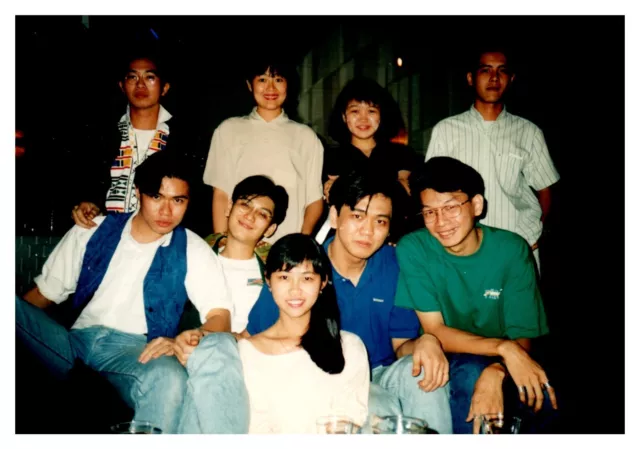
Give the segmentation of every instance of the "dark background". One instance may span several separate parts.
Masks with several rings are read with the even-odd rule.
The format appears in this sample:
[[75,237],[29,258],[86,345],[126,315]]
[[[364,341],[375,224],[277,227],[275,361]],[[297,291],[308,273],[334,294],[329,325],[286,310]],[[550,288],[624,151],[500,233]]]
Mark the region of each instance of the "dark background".
[[[16,17],[16,127],[25,131],[27,153],[16,161],[16,235],[63,234],[72,225],[64,198],[65,189],[80,187],[73,184],[73,171],[83,169],[64,162],[65,142],[100,120],[118,121],[126,104],[112,69],[122,47],[140,40],[153,39],[151,28],[174,59],[176,76],[164,105],[174,115],[189,119],[200,142],[192,154],[203,166],[212,132],[225,117],[246,114],[253,105],[240,70],[244,60],[267,48],[286,52],[298,63],[332,24],[341,23],[355,33],[364,26],[394,39],[394,48],[403,55],[406,70],[433,73],[432,81],[450,98],[456,113],[468,108],[471,100],[459,57],[471,43],[490,37],[510,46],[518,53],[518,74],[508,104],[509,111],[529,119],[541,127],[562,180],[554,188],[554,203],[542,249],[542,285],[551,331],[549,374],[561,397],[567,433],[624,433],[624,73],[624,17],[273,17],[90,17],[87,30],[79,17]],[[459,73],[450,89],[444,73]],[[442,109],[435,114],[440,120],[452,112]]]

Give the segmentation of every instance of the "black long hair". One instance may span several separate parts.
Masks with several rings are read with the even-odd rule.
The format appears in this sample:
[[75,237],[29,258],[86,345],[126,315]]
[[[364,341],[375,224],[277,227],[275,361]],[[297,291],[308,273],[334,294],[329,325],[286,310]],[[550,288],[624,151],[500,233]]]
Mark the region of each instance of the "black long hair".
[[324,249],[310,236],[299,233],[295,233],[284,236],[277,241],[270,250],[267,258],[265,270],[267,279],[277,271],[289,271],[293,268],[307,261],[311,263],[315,272],[321,276],[321,282],[328,281],[310,311],[310,322],[307,330],[301,339],[300,346],[307,351],[314,363],[324,371],[330,374],[336,374],[343,371],[345,363],[341,342],[340,331],[340,314],[335,291],[332,281],[332,273],[331,264]]

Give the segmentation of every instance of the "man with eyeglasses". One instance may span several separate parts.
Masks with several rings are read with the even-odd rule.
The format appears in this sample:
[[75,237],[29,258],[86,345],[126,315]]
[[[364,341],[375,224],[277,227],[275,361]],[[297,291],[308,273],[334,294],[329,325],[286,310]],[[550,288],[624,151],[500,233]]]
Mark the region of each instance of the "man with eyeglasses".
[[[126,55],[118,84],[128,101],[126,112],[119,120],[104,127],[98,126],[90,134],[75,154],[73,164],[83,168],[75,171],[81,188],[69,192],[75,203],[72,212],[72,218],[78,226],[89,229],[97,225],[93,218],[102,213],[126,213],[138,211],[139,205],[135,193],[134,180],[136,168],[149,156],[159,151],[176,147],[184,151],[192,147],[192,143],[183,140],[190,134],[180,131],[176,132],[175,119],[168,123],[172,116],[159,102],[169,92],[170,84],[161,57],[150,48],[139,48]],[[176,136],[180,137],[183,141],[177,142]]]
[[396,306],[415,309],[424,332],[437,336],[449,359],[450,401],[454,433],[478,433],[481,415],[515,413],[526,416],[529,431],[545,429],[547,413],[539,414],[535,419],[530,416],[544,406],[557,409],[555,393],[544,370],[530,357],[531,340],[548,333],[546,317],[537,283],[533,258],[526,241],[514,233],[478,223],[484,207],[484,182],[479,173],[469,166],[450,157],[434,157],[411,175],[409,182],[413,198],[420,206],[426,229],[418,230],[402,238],[396,247],[400,273],[395,299]]
[[475,96],[474,103],[468,111],[442,120],[433,129],[425,160],[438,156],[449,156],[468,164],[478,171],[486,184],[486,197],[488,201],[486,216],[481,220],[485,224],[514,232],[524,237],[532,249],[539,271],[540,265],[538,246],[543,229],[543,223],[551,208],[551,186],[560,179],[552,161],[542,132],[536,125],[521,117],[508,113],[504,104],[505,98],[514,80],[515,76],[504,49],[485,47],[475,53],[467,77],[468,84],[473,88]]

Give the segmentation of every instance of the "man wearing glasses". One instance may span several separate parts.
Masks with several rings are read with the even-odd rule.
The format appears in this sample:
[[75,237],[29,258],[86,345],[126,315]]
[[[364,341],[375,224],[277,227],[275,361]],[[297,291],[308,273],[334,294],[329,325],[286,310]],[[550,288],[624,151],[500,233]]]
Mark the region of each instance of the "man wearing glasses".
[[[128,101],[126,112],[117,123],[109,123],[108,127],[91,133],[78,151],[73,164],[77,164],[83,169],[74,171],[84,179],[79,179],[82,188],[69,194],[75,199],[71,217],[78,226],[89,229],[97,226],[93,218],[102,213],[126,213],[138,211],[139,205],[135,194],[134,179],[136,168],[152,154],[165,149],[170,141],[170,147],[191,148],[187,142],[176,143],[174,122],[168,123],[172,116],[159,102],[167,94],[170,88],[165,69],[159,55],[154,54],[151,50],[144,48],[136,50],[123,59],[126,63],[122,65],[121,77],[118,84]],[[187,134],[178,132],[178,136]]]
[[[532,407],[537,413],[545,404],[557,408],[555,393],[544,370],[529,354],[532,339],[548,333],[546,318],[537,282],[533,259],[526,241],[515,233],[483,225],[476,221],[484,209],[484,183],[479,173],[469,166],[450,157],[437,157],[431,159],[410,177],[411,192],[420,208],[426,228],[414,232],[401,239],[397,247],[400,274],[395,299],[396,306],[415,309],[424,332],[437,336],[449,358],[450,401],[454,433],[477,433],[481,416],[508,412],[529,415]],[[547,423],[529,419],[533,426],[541,426]],[[543,413],[537,419],[549,416]]]
[[504,104],[505,97],[515,78],[504,50],[486,48],[477,52],[467,76],[467,83],[473,88],[475,96],[474,103],[468,111],[443,120],[434,127],[425,160],[438,156],[449,156],[468,164],[479,172],[485,182],[488,207],[482,223],[514,232],[524,237],[532,249],[539,270],[538,242],[543,231],[543,223],[551,208],[551,186],[560,179],[552,161],[542,132],[536,125],[521,117],[508,113]]

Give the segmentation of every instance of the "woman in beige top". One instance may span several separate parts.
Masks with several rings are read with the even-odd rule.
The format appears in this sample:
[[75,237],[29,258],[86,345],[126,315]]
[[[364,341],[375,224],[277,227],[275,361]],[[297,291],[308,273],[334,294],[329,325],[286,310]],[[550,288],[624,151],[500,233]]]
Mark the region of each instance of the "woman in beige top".
[[250,433],[318,433],[316,422],[320,417],[332,415],[344,416],[361,426],[367,417],[369,385],[369,368],[365,346],[357,335],[340,330],[339,311],[335,291],[331,282],[331,264],[322,247],[309,236],[301,234],[290,234],[277,241],[270,251],[266,264],[266,280],[280,311],[279,319],[273,326],[263,332],[238,342],[250,404]]

